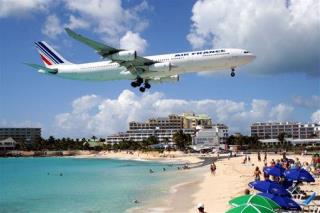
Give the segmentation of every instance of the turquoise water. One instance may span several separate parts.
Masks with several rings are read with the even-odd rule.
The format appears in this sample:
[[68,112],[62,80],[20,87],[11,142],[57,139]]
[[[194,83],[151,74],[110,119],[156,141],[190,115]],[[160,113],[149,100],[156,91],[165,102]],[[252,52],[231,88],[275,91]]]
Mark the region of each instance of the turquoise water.
[[[142,204],[153,198],[160,196],[165,191],[159,190],[161,184],[167,182],[174,173],[175,168],[160,163],[102,159],[85,159],[63,158],[0,158],[0,212],[123,212],[127,209],[136,206],[132,200],[137,200],[142,201]],[[149,167],[156,172],[149,175]],[[168,172],[162,172],[162,167],[166,167]]]

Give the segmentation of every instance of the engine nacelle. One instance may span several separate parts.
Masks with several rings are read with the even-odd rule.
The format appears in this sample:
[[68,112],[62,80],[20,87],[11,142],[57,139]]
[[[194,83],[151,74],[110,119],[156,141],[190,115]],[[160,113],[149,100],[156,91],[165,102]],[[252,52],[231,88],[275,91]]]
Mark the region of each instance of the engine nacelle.
[[171,70],[172,66],[170,62],[165,62],[161,63],[156,63],[149,66],[149,70],[151,71],[155,71],[166,72]]
[[132,61],[136,59],[137,55],[136,51],[132,50],[128,50],[130,51],[122,51],[115,53],[110,56],[110,59],[114,60],[127,61]]
[[149,82],[152,83],[174,83],[179,81],[179,75],[173,75],[171,76],[158,78],[150,79]]

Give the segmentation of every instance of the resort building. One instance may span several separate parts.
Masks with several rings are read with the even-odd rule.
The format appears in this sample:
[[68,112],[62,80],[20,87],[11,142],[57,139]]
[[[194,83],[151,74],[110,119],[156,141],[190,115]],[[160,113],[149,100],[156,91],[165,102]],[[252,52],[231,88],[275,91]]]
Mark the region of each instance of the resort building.
[[183,119],[181,116],[172,114],[167,117],[163,118],[152,118],[148,120],[145,122],[136,122],[134,121],[129,123],[129,128],[130,130],[141,129],[153,129],[157,128],[162,129],[183,129]]
[[40,138],[41,138],[41,128],[0,128],[0,140],[2,140],[11,137],[16,141],[19,142],[23,142],[27,144],[32,144],[32,143]]
[[204,114],[195,115],[194,113],[183,113],[181,117],[182,117],[183,121],[183,128],[188,129],[194,129],[198,126],[200,126],[204,128],[211,128],[212,124],[212,121],[210,117]]
[[171,143],[174,134],[180,130],[181,130],[186,134],[195,135],[196,127],[201,126],[204,128],[212,128],[212,123],[211,118],[206,115],[196,115],[193,113],[185,113],[181,115],[172,114],[167,117],[153,118],[149,119],[145,122],[137,122],[133,121],[129,123],[129,131],[123,132],[106,137],[106,143],[111,144],[119,143],[124,140],[130,140],[136,142],[140,142],[147,139],[151,136],[155,136],[160,143]]
[[[301,139],[285,138],[285,142],[286,144],[290,144],[294,146],[309,145],[320,145],[320,138],[313,138],[305,139]],[[262,146],[269,147],[277,146],[281,145],[280,141],[277,139],[259,139],[259,143],[260,142]]]
[[319,138],[319,130],[320,124],[318,123],[308,123],[302,124],[304,123],[284,122],[274,122],[270,123],[255,123],[251,125],[251,136],[257,135],[259,139],[277,139],[279,134],[284,133],[286,134],[286,137],[296,139],[302,139]]
[[[154,129],[137,129],[129,130],[126,132],[120,132],[120,133],[109,136],[106,137],[106,143],[109,144],[113,144],[118,143],[124,140],[129,141],[138,142],[142,142],[142,141],[147,139],[152,136],[156,137],[160,144],[161,143],[171,143],[172,141],[173,135],[181,129],[162,129],[156,128]],[[189,134],[192,135],[195,133],[195,129],[182,129],[182,130],[185,134]]]
[[11,150],[15,149],[17,142],[11,137],[1,140],[0,141],[0,150]]

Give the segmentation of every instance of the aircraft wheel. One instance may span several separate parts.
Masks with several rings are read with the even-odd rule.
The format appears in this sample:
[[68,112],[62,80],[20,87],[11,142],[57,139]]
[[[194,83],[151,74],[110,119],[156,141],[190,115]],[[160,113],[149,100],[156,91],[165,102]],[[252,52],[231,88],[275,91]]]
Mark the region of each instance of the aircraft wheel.
[[143,92],[141,93],[145,92],[145,88],[144,87],[141,87],[139,88],[140,92]]
[[231,77],[234,77],[235,76],[235,72],[231,72]]
[[131,86],[135,88],[140,85],[136,84],[138,83],[134,81],[132,83],[131,81]]
[[145,83],[144,87],[147,89],[150,89],[151,87],[152,86],[148,83]]

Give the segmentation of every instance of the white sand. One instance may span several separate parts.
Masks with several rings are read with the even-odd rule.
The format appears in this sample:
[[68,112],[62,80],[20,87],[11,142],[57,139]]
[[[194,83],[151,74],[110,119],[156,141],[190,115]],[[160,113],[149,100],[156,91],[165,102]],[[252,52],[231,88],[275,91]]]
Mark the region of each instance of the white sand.
[[[222,160],[216,162],[217,170],[216,175],[211,175],[208,168],[203,180],[199,185],[199,189],[192,195],[193,199],[193,207],[184,212],[196,212],[195,206],[200,202],[204,203],[206,212],[210,213],[215,212],[224,212],[230,208],[228,201],[237,196],[244,194],[244,191],[247,187],[249,190],[248,183],[254,180],[253,172],[256,166],[259,166],[261,172],[263,167],[263,162],[258,162],[256,154],[251,154],[251,164],[241,164],[244,158],[244,157],[231,158],[230,160],[226,159]],[[320,192],[320,181],[318,177],[315,184],[309,185],[306,184],[302,186],[302,189],[316,191],[318,195]],[[297,157],[299,158],[301,162],[311,162],[311,156],[302,156],[292,155],[287,157],[294,159]],[[282,157],[279,155],[268,155],[268,163],[272,159],[278,159]],[[253,194],[257,191],[251,190]],[[262,175],[260,179],[263,179]],[[263,153],[262,156],[263,159]]]

